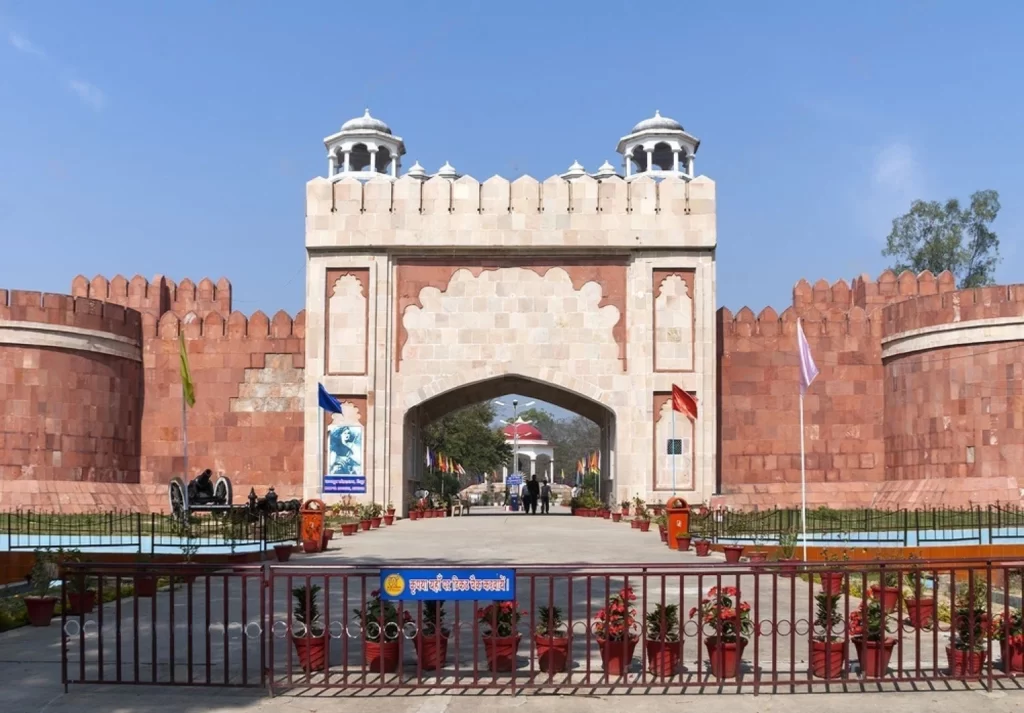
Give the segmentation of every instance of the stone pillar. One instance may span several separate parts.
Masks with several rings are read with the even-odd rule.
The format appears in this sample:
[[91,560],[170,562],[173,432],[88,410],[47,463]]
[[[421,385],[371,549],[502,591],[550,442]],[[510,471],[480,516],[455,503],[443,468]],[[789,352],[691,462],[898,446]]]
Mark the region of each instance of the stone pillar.
[[647,156],[646,167],[646,171],[649,172],[653,170],[653,156],[654,148],[646,149],[645,150]]
[[390,171],[392,177],[397,177],[398,167],[398,155],[393,155],[391,160]]
[[336,172],[336,155],[332,152],[329,156],[329,168],[328,177],[332,177]]
[[687,157],[687,174],[692,177],[694,174],[694,158],[692,154],[688,154]]
[[673,151],[673,172],[679,172],[679,149]]
[[626,178],[631,177],[631,166],[632,162],[631,158],[629,154],[626,154],[624,161],[624,174]]
[[536,474],[536,456],[531,454],[530,457],[530,475],[532,479]]
[[350,170],[350,161],[351,151],[347,150],[343,152],[343,172],[347,174]]
[[369,150],[370,161],[369,159],[369,166],[370,172],[377,173],[376,166],[377,149],[375,148]]

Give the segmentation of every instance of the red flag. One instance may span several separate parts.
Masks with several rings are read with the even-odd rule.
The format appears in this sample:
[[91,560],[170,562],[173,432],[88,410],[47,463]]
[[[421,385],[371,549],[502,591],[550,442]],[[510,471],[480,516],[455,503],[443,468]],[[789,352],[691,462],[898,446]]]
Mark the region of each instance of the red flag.
[[698,411],[697,403],[695,397],[674,384],[672,387],[672,406],[674,410],[686,414],[694,421],[697,419]]

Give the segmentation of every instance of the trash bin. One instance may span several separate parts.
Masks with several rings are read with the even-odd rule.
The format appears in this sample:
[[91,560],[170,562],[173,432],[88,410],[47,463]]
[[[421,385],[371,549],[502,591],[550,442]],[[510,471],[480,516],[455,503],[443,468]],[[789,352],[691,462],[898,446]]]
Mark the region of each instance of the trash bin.
[[323,545],[323,537],[325,522],[326,506],[324,502],[318,499],[311,499],[303,503],[300,509],[300,534],[303,550],[307,552],[320,552]]
[[666,503],[667,524],[668,544],[671,549],[678,549],[677,536],[689,534],[690,509],[687,502],[683,498],[673,497]]

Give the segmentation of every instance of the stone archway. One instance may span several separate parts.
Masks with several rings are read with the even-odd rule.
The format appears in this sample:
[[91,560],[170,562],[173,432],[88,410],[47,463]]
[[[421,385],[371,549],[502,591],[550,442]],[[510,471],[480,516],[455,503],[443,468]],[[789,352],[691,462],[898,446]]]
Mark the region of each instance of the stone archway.
[[541,370],[550,380],[490,367],[459,376],[439,379],[422,389],[407,395],[411,399],[406,408],[400,438],[392,437],[393,463],[401,463],[401,483],[392,482],[392,489],[404,491],[404,501],[408,503],[416,484],[422,477],[425,467],[425,448],[420,435],[428,424],[465,405],[493,399],[511,393],[553,404],[591,420],[600,427],[601,477],[601,493],[606,495],[614,492],[616,464],[616,412],[600,401],[601,391],[585,380],[550,369]]

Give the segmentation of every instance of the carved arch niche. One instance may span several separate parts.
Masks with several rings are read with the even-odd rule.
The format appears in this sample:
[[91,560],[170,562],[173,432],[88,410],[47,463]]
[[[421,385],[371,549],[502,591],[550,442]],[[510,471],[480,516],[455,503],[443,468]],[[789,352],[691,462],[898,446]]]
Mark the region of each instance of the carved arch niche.
[[654,269],[653,274],[654,302],[653,319],[654,347],[654,370],[658,372],[684,372],[693,371],[695,358],[694,348],[695,324],[695,271],[691,269]]
[[343,268],[326,270],[325,349],[326,374],[335,375],[363,375],[367,374],[369,279],[369,270],[365,268]]

